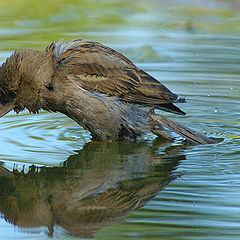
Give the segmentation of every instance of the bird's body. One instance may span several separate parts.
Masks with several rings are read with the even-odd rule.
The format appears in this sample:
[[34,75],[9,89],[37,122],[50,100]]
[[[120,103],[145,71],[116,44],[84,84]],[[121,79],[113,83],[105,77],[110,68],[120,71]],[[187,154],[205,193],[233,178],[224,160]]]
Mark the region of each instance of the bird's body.
[[[153,77],[140,69],[127,58],[114,50],[96,42],[81,40],[73,40],[75,41],[53,43],[43,51],[35,50],[30,50],[16,51],[2,66],[0,70],[0,116],[5,114],[12,109],[19,112],[26,108],[31,112],[36,113],[41,109],[49,111],[60,112],[71,118],[86,129],[90,131],[94,139],[102,141],[115,141],[127,139],[135,139],[141,136],[142,133],[151,131],[157,134],[167,136],[163,130],[162,126],[167,125],[165,119],[154,113],[155,108],[178,114],[186,114],[173,103],[185,102],[184,98],[179,98]],[[192,132],[195,136],[187,136],[191,133],[181,134],[181,125],[171,122],[169,129],[175,131],[193,141],[203,143],[205,137],[200,137],[198,133]]]

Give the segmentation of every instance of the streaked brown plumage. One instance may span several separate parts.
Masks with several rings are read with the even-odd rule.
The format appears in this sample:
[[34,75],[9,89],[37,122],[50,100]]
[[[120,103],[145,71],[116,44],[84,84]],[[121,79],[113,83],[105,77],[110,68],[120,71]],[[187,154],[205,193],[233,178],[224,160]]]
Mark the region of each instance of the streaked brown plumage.
[[151,76],[134,65],[131,61],[121,54],[110,48],[98,43],[84,40],[76,40],[74,41],[53,43],[43,51],[35,50],[29,50],[17,51],[2,65],[0,75],[0,116],[5,114],[13,108],[17,113],[25,108],[31,112],[36,113],[41,109],[52,111],[58,111],[70,117],[82,126],[90,131],[92,135],[96,140],[107,141],[113,141],[122,140],[128,138],[136,138],[146,131],[151,131],[157,134],[166,135],[161,126],[172,124],[170,129],[174,131],[196,143],[206,143],[211,141],[201,135],[190,130],[188,134],[182,134],[180,130],[182,126],[169,120],[165,125],[165,119],[153,112],[155,108],[178,114],[186,114],[173,104],[186,101],[180,98]]

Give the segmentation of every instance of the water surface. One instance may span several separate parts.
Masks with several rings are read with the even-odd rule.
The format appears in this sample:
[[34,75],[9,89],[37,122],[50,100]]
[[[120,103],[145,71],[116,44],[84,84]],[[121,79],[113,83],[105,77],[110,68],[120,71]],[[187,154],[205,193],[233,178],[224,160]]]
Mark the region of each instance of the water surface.
[[0,3],[0,58],[1,64],[16,49],[36,48],[43,49],[51,42],[60,39],[84,38],[98,41],[116,49],[130,58],[138,66],[158,79],[174,92],[186,97],[187,103],[180,106],[188,115],[181,117],[166,113],[164,115],[198,131],[223,141],[217,144],[201,146],[189,146],[177,135],[174,142],[162,142],[150,135],[140,142],[104,143],[91,142],[91,135],[70,119],[58,113],[50,113],[42,111],[38,116],[23,112],[17,116],[12,112],[0,119],[0,233],[1,239],[127,239],[239,239],[240,188],[239,107],[240,103],[239,90],[240,71],[239,5],[238,1],[179,1],[142,1],[62,1],[54,1],[49,7],[49,2],[9,1]]

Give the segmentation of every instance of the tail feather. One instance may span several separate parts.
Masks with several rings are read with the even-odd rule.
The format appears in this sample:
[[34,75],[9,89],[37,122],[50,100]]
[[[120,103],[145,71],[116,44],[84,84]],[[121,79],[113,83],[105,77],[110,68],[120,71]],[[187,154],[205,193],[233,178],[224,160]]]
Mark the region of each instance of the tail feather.
[[155,114],[153,115],[152,113],[151,117],[156,124],[159,125],[163,126],[169,129],[190,141],[195,144],[211,144],[215,143],[215,141],[199,133],[195,132],[195,131],[180,124],[172,121],[160,115]]

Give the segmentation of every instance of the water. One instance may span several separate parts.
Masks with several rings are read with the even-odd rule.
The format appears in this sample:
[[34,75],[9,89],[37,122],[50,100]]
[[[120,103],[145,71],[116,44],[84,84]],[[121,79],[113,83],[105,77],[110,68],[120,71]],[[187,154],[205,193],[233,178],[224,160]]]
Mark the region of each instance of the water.
[[0,226],[0,239],[84,239],[89,238],[109,240],[114,239],[239,239],[240,187],[239,108],[239,80],[240,46],[238,1],[141,1],[63,1],[53,1],[50,6],[48,1],[0,1],[0,61],[3,62],[15,49],[30,48],[44,48],[51,42],[61,38],[65,39],[84,38],[98,41],[112,47],[126,55],[140,67],[158,79],[174,92],[186,97],[187,103],[180,106],[188,115],[181,117],[166,113],[164,115],[196,130],[223,141],[217,144],[201,146],[187,146],[183,140],[176,136],[175,142],[160,142],[151,135],[141,142],[101,143],[91,142],[90,134],[62,114],[42,112],[38,115],[30,115],[26,111],[16,116],[12,112],[0,119],[0,209],[1,213]]

